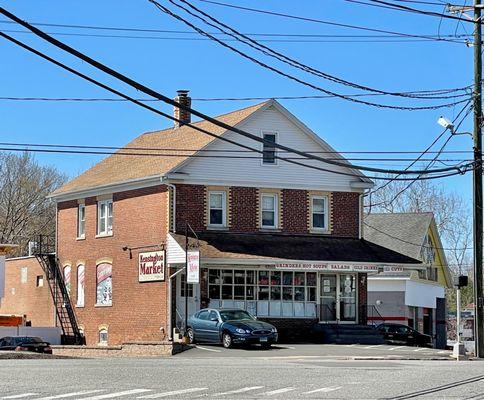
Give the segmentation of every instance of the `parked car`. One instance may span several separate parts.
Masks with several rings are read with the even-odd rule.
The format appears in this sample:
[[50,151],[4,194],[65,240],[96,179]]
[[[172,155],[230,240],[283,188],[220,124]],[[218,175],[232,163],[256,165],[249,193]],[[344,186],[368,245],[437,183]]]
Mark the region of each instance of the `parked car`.
[[0,350],[28,351],[47,354],[52,354],[52,348],[50,347],[50,343],[43,341],[40,337],[22,336],[8,336],[0,339]]
[[247,312],[239,309],[202,309],[189,318],[187,333],[190,343],[201,342],[205,342],[222,343],[225,348],[229,348],[236,344],[261,344],[263,348],[268,348],[278,340],[278,336],[277,329],[271,324],[258,320]]
[[419,332],[414,329],[402,324],[388,323],[384,323],[379,325],[375,328],[383,334],[385,339],[388,343],[397,344],[403,344],[413,346],[433,347],[433,341],[430,335],[423,334]]

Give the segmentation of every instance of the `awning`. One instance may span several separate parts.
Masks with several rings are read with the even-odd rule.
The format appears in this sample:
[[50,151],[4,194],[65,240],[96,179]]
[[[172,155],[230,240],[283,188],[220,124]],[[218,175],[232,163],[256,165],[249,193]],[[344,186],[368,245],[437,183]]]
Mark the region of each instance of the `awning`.
[[[225,262],[247,264],[261,263],[291,268],[298,264],[309,266],[313,263],[316,267],[321,263],[341,264],[342,266],[349,263],[379,265],[379,266],[394,265],[415,269],[423,267],[422,262],[363,239],[325,236],[274,234],[254,234],[211,232],[197,233],[198,240],[192,236],[189,239],[189,246],[196,246],[200,248],[202,263],[221,263]],[[168,264],[184,263],[185,236],[178,234],[169,234],[167,242],[167,260]]]

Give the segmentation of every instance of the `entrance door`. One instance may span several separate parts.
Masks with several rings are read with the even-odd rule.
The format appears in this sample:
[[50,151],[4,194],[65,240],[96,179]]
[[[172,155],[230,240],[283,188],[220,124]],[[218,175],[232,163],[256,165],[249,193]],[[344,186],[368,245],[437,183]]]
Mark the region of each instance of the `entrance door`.
[[[184,328],[185,314],[185,292],[184,290],[185,274],[181,273],[176,276],[176,323],[178,328]],[[192,315],[199,310],[200,286],[199,284],[187,284],[188,298],[187,297],[188,304],[188,318]]]
[[357,314],[356,306],[357,308],[356,274],[322,274],[320,282],[320,310],[319,317],[321,321],[328,322],[356,322]]

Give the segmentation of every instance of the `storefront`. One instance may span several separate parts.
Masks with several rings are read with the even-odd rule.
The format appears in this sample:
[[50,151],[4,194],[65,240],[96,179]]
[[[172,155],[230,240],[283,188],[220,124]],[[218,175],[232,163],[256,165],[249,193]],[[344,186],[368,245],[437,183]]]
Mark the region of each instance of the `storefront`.
[[[187,286],[187,306],[189,315],[201,308],[207,307],[220,308],[238,308],[243,309],[260,318],[277,320],[286,319],[310,319],[325,323],[342,323],[351,324],[366,323],[367,289],[367,275],[399,268],[419,268],[418,262],[382,247],[370,245],[359,239],[338,239],[319,237],[277,237],[273,235],[246,235],[208,233],[197,239],[191,237],[190,245],[199,248],[201,256],[200,284]],[[167,243],[167,259],[171,272],[184,268],[184,236],[170,234]],[[185,299],[184,276],[182,272],[176,276],[176,322],[178,327],[184,318]],[[255,240],[258,247],[252,247]]]

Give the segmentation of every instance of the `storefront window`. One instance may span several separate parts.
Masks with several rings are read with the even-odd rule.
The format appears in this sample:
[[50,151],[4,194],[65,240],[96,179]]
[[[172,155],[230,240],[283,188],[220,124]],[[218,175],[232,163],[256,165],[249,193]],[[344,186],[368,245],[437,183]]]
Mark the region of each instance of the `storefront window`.
[[102,263],[97,266],[97,286],[96,284],[97,292],[96,303],[99,305],[112,305],[112,265],[107,263]]

